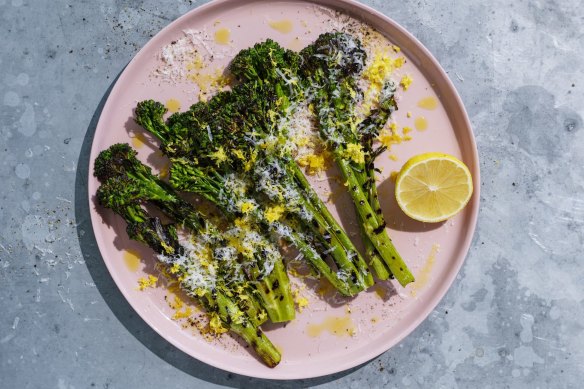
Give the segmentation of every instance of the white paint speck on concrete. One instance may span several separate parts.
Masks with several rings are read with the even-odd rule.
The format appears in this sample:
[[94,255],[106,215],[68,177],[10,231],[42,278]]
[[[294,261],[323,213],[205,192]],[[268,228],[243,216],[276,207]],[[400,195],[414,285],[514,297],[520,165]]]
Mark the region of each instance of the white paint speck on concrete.
[[28,165],[23,163],[21,163],[15,166],[15,173],[19,179],[26,179],[30,177],[30,169]]
[[135,27],[139,21],[141,17],[139,11],[133,8],[125,8],[120,11],[118,16],[118,20],[122,27],[127,30]]
[[20,73],[16,78],[17,85],[18,84],[22,86],[26,86],[29,82],[29,78],[28,74],[24,73]]
[[533,367],[533,364],[536,363],[540,364],[545,363],[543,359],[535,353],[532,347],[525,346],[521,346],[515,349],[514,356],[514,360],[515,364],[521,367],[529,367],[529,368]]
[[530,343],[533,339],[533,336],[532,327],[534,323],[534,318],[532,315],[528,314],[522,314],[521,318],[520,319],[520,323],[523,329],[522,330],[520,334],[520,338],[522,342],[526,343]]
[[24,135],[29,137],[35,134],[37,127],[35,116],[35,112],[31,103],[25,102],[25,108],[24,112],[21,117],[20,120],[19,132]]
[[47,221],[45,218],[39,215],[27,215],[24,220],[21,226],[22,239],[25,246],[29,251],[36,247],[41,250],[46,245],[45,239],[49,234],[49,229]]
[[19,96],[16,92],[12,91],[9,91],[5,93],[3,103],[4,101],[4,105],[6,105],[10,107],[15,107],[19,105],[21,100]]

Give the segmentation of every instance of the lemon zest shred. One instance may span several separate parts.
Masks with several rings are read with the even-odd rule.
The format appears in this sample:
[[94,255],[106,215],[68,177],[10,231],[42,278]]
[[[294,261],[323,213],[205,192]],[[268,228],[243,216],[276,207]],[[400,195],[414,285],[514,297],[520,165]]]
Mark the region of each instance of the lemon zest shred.
[[365,162],[365,154],[361,145],[359,144],[349,143],[346,147],[344,154],[345,154],[345,158],[349,159],[356,163],[361,164]]
[[394,60],[394,65],[396,69],[401,68],[405,63],[405,57],[398,57],[398,58]]
[[158,280],[158,277],[156,277],[152,275],[148,275],[148,277],[141,277],[138,281],[138,290],[142,291],[148,288],[152,288],[155,287]]
[[400,82],[400,86],[402,86],[403,90],[405,91],[409,90],[408,89],[411,85],[413,81],[413,78],[409,75],[405,75],[401,78]]
[[193,313],[193,311],[191,307],[187,306],[183,311],[177,311],[173,314],[172,318],[173,320],[177,320],[190,317]]
[[319,154],[309,154],[301,156],[297,158],[297,162],[299,166],[304,167],[308,175],[314,175],[326,170],[326,161],[324,153]]
[[391,150],[392,145],[399,144],[403,142],[411,140],[412,139],[411,135],[406,135],[413,130],[409,127],[403,127],[402,132],[403,135],[400,135],[398,131],[398,127],[397,123],[393,122],[385,128],[380,132],[377,138],[378,141],[389,150]]
[[228,157],[224,150],[222,146],[220,146],[215,152],[210,154],[209,156],[213,159],[214,159],[217,165],[218,165],[228,160]]
[[246,202],[242,202],[239,207],[242,213],[246,214],[250,212],[256,208],[255,204],[249,201],[244,201]]
[[244,170],[247,172],[251,170],[257,159],[258,152],[255,150],[251,153],[251,156],[249,160],[245,162],[244,166]]
[[285,211],[284,207],[280,205],[278,205],[271,207],[267,208],[264,214],[265,219],[270,223],[280,220],[280,219]]
[[309,304],[309,300],[305,297],[300,294],[300,289],[296,289],[292,291],[292,293],[298,312],[301,313]]
[[180,270],[180,265],[179,267],[178,263],[174,263],[171,268],[170,266],[169,272],[172,274],[177,274]]
[[224,327],[222,322],[219,316],[215,313],[213,313],[209,322],[209,326],[210,332],[214,333],[213,334],[217,335],[228,332],[228,329]]
[[243,152],[239,149],[236,149],[232,150],[233,155],[235,155],[238,159],[243,160],[245,160],[245,156]]
[[247,220],[243,218],[236,218],[234,221],[235,226],[243,230],[245,230],[249,228],[249,225]]

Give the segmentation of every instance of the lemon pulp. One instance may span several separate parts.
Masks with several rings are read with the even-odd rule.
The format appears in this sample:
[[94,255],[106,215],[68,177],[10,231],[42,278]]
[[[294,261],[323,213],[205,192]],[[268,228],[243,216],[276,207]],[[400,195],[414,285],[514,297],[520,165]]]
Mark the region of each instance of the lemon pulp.
[[469,170],[464,163],[455,157],[447,154],[431,152],[415,156],[406,162],[397,176],[395,192],[398,205],[409,217],[422,222],[440,222],[450,218],[462,210],[469,201],[473,191],[472,177]]

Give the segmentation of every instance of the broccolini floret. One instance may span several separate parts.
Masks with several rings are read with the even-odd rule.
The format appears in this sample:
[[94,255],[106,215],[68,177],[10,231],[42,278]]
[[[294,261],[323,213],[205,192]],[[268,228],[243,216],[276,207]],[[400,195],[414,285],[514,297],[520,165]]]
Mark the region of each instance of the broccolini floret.
[[[103,199],[103,204],[111,208],[118,202],[125,204],[149,203],[156,206],[176,222],[196,234],[204,233],[214,238],[216,246],[228,246],[217,229],[205,221],[205,217],[198,212],[193,205],[179,197],[171,186],[152,174],[150,168],[139,161],[134,150],[128,144],[117,144],[101,152],[95,162],[95,175],[101,179],[105,179],[104,188],[115,185],[108,193],[109,197]],[[281,256],[277,249],[265,241],[250,242],[250,250],[254,250],[245,261],[234,258],[219,269],[236,282],[243,282],[243,274],[247,277],[248,283],[243,285],[246,290],[252,294],[252,302],[259,299],[273,322],[289,321],[294,317],[294,308],[290,291],[288,278],[283,268]],[[269,258],[264,257],[266,253],[270,254]],[[274,289],[272,285],[280,285]]]
[[[231,67],[240,75],[241,83],[228,92],[221,92],[205,103],[196,103],[187,112],[171,115],[164,131],[154,128],[152,132],[161,141],[162,149],[172,159],[182,157],[203,168],[208,175],[223,177],[231,173],[247,173],[255,184],[253,196],[261,203],[268,201],[275,202],[286,208],[288,224],[300,235],[310,231],[314,243],[304,242],[301,247],[315,246],[323,255],[332,257],[336,264],[337,271],[330,269],[325,273],[342,293],[352,295],[371,285],[373,281],[364,261],[346,234],[307,182],[286,146],[286,130],[287,120],[293,109],[293,102],[301,98],[302,93],[296,72],[299,64],[297,55],[290,53],[269,40],[235,56]],[[183,190],[201,187],[173,178],[171,169],[171,183]],[[147,123],[146,130],[151,131],[153,119],[137,117],[137,123]],[[137,114],[152,114],[148,111],[141,109],[140,105],[152,105],[151,101],[138,104]],[[315,249],[302,252],[307,259],[314,259]],[[247,66],[263,69],[243,72],[242,68]],[[348,286],[339,288],[343,282]],[[190,131],[190,136],[181,135]]]

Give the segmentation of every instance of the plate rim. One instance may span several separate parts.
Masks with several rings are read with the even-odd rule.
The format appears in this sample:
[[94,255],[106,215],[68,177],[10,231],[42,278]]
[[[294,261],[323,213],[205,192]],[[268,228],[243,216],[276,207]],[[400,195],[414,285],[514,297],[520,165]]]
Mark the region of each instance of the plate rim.
[[[453,268],[441,282],[436,293],[418,316],[390,341],[357,358],[352,358],[345,363],[316,373],[278,374],[278,369],[258,370],[251,373],[242,368],[211,357],[203,353],[195,356],[192,350],[186,347],[172,335],[160,330],[156,324],[146,315],[136,308],[128,293],[120,285],[120,280],[117,274],[103,258],[102,246],[106,245],[101,236],[95,233],[103,223],[98,218],[98,212],[92,212],[94,205],[92,198],[95,194],[91,183],[93,179],[92,162],[99,152],[95,136],[104,125],[103,115],[112,109],[113,101],[111,97],[116,95],[128,76],[128,70],[142,53],[152,46],[175,25],[185,20],[218,8],[231,6],[235,7],[244,5],[242,0],[213,0],[189,11],[172,21],[149,39],[125,66],[108,95],[95,130],[89,157],[88,186],[88,198],[91,222],[100,255],[118,289],[133,309],[158,335],[189,356],[209,365],[224,371],[256,378],[277,380],[306,379],[320,377],[344,371],[368,362],[394,347],[414,331],[440,303],[452,285],[468,255],[477,226],[480,198],[480,162],[476,141],[471,123],[462,100],[451,79],[431,52],[413,35],[398,23],[378,10],[354,0],[294,0],[294,2],[301,2],[325,7],[342,12],[366,23],[364,15],[377,19],[378,24],[389,26],[400,33],[413,44],[426,61],[420,68],[432,66],[444,83],[444,87],[454,99],[453,106],[459,109],[461,114],[459,118],[470,135],[468,149],[473,159],[472,171],[474,188],[472,197],[467,207],[473,207],[469,219],[467,233],[460,247],[462,253],[454,264]],[[285,0],[268,0],[277,3],[287,2]],[[248,3],[265,2],[258,0],[249,0]],[[383,33],[385,29],[378,29]]]

